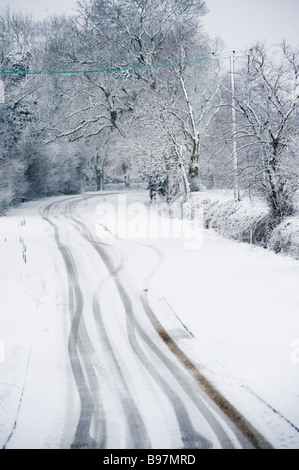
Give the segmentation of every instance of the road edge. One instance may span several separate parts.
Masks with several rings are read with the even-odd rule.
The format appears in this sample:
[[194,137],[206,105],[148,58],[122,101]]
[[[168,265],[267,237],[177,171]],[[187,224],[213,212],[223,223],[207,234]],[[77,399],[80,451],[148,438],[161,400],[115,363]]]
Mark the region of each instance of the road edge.
[[148,296],[148,289],[144,289],[140,294],[141,301],[147,315],[153,326],[163,341],[169,349],[176,357],[186,369],[195,381],[202,387],[205,392],[224,413],[248,439],[255,449],[273,449],[273,447],[270,443],[222,394],[198,369],[198,368],[182,350],[167,332],[157,317],[152,308]]

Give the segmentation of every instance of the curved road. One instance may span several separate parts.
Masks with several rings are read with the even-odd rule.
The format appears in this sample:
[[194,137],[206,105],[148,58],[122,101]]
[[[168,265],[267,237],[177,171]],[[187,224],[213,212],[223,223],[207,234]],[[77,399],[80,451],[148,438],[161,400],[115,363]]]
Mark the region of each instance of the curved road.
[[[138,288],[131,283],[126,267],[128,260],[125,243],[115,239],[115,243],[99,239],[87,216],[86,207],[90,204],[100,203],[103,196],[97,195],[68,197],[42,207],[40,213],[53,229],[56,243],[64,262],[68,279],[68,304],[69,322],[68,353],[79,403],[78,421],[73,433],[72,448],[140,448],[144,449],[157,448],[195,449],[212,448],[258,448],[259,437],[251,438],[252,430],[244,432],[221,409],[211,398],[198,381],[186,358],[180,358],[176,346],[166,333],[149,305],[145,292],[138,292]],[[268,446],[261,441],[260,447]]]

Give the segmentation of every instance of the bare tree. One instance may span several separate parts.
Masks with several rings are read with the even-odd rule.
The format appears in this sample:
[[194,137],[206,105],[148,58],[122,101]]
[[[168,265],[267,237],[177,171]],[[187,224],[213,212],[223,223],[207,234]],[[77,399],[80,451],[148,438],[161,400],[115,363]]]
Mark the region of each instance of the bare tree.
[[298,62],[298,52],[284,43],[279,47],[280,55],[271,56],[271,51],[267,51],[264,45],[257,44],[249,50],[247,54],[238,58],[238,66],[235,72],[235,88],[233,97],[229,82],[223,81],[221,85],[222,91],[222,100],[218,106],[224,110],[233,106],[236,114],[236,126],[233,134],[230,120],[224,120],[219,130],[218,139],[223,144],[231,146],[236,136],[237,141],[238,161],[238,170],[241,187],[253,189],[267,200],[273,218],[277,223],[283,217],[293,213],[293,196],[298,184],[298,175],[295,170],[298,164],[298,156],[294,150],[294,146],[298,138],[297,112],[299,103]]

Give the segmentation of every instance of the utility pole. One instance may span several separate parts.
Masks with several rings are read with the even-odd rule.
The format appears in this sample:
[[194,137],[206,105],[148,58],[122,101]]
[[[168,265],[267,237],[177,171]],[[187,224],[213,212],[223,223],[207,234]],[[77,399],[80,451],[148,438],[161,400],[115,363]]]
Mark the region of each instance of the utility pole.
[[240,201],[239,181],[238,174],[238,167],[237,144],[236,125],[235,102],[235,93],[234,70],[234,57],[235,51],[232,51],[230,58],[230,64],[231,84],[232,106],[232,124],[233,146],[233,169],[234,191],[234,197],[235,201]]
[[1,79],[0,77],[0,104],[4,104],[5,102],[5,87],[4,83]]

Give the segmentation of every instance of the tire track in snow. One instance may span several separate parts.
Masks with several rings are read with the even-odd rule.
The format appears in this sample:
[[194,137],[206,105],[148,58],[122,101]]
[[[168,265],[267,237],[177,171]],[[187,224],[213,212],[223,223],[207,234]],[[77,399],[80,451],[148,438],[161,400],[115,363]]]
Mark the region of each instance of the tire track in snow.
[[[115,354],[104,323],[99,302],[100,295],[100,291],[105,283],[110,279],[115,277],[123,268],[123,261],[121,260],[118,266],[111,271],[108,271],[107,277],[100,282],[95,289],[92,301],[93,309],[93,313],[97,329],[99,340],[104,343],[105,348],[110,358],[110,362],[113,366],[116,375],[121,386],[117,390],[121,402],[128,427],[131,433],[131,442],[128,443],[128,448],[132,446],[138,449],[151,448],[150,440],[144,423],[133,396],[129,388],[119,363]],[[65,207],[69,211],[69,215],[66,211],[63,215],[67,218],[83,231],[84,235],[87,229],[86,226],[82,226],[81,221],[76,221],[73,212],[78,203],[93,196],[83,197],[80,201],[72,201]]]
[[[168,368],[176,380],[177,369],[170,367],[171,361],[167,360],[164,354],[151,341],[137,320],[134,312],[132,303],[119,277],[115,277],[115,269],[111,260],[105,249],[99,242],[95,241],[91,233],[83,221],[80,220],[72,214],[71,219],[81,227],[85,238],[90,242],[104,262],[117,288],[121,299],[126,311],[126,317],[128,337],[133,350],[145,368],[167,397],[173,408],[181,431],[181,436],[185,448],[209,448],[213,445],[195,430],[192,424],[186,408],[183,402],[152,363],[147,357],[138,342],[136,335],[136,325],[138,325],[138,330],[149,347],[156,352],[159,351],[158,357]],[[223,438],[224,433],[223,429],[219,439],[225,447],[233,447],[228,438]],[[80,201],[74,201],[72,208],[73,210]]]
[[[70,336],[69,345],[75,340],[70,356],[73,367],[73,371],[82,404],[80,418],[74,442],[72,447],[96,447],[105,448],[106,441],[105,422],[102,423],[102,441],[96,445],[96,443],[90,440],[90,436],[86,437],[90,427],[93,410],[92,399],[89,403],[83,403],[84,395],[88,393],[87,384],[85,390],[81,390],[84,379],[83,372],[79,370],[79,357],[74,358],[75,346],[79,341],[80,351],[83,355],[87,345],[90,351],[92,347],[86,329],[84,322],[82,320],[83,300],[82,293],[79,287],[78,278],[74,261],[72,256],[67,247],[61,246],[59,240],[58,229],[55,224],[48,220],[51,224],[55,226],[58,238],[58,246],[62,251],[67,270],[70,277],[69,288],[70,310],[74,310],[73,302],[74,286],[75,284],[75,299],[80,300],[80,310],[77,316],[73,314],[72,328],[73,332]],[[104,325],[102,321],[98,297],[98,293],[102,283],[97,286],[96,292],[93,297],[93,309],[99,337],[104,343],[112,363],[122,385],[123,394],[119,389],[120,399],[128,426],[133,431],[128,447],[141,448],[151,448],[150,441],[144,423],[125,380],[120,367],[115,356]],[[77,200],[70,201],[69,198],[50,206],[59,209],[59,214],[74,222],[67,212],[72,212],[73,205],[77,203]],[[85,367],[89,378],[94,376],[94,372],[89,362],[85,360]],[[79,329],[80,325],[80,336],[78,337]],[[82,440],[87,443],[82,445]],[[80,201],[86,199],[81,197]]]
[[[89,435],[91,422],[94,412],[94,405],[92,396],[85,378],[80,359],[79,354],[81,355],[93,387],[98,388],[93,368],[91,367],[86,354],[85,344],[89,344],[89,339],[84,334],[84,342],[79,335],[79,326],[82,330],[83,321],[82,314],[84,302],[81,290],[79,286],[76,268],[74,260],[69,248],[60,241],[58,226],[50,219],[50,211],[61,206],[67,199],[62,201],[51,203],[40,211],[42,218],[48,222],[53,227],[55,240],[59,250],[62,256],[66,267],[68,278],[69,310],[71,321],[71,329],[68,342],[68,350],[72,369],[77,389],[79,394],[81,407],[79,420],[72,445],[73,448],[96,448],[96,441]],[[105,420],[102,418],[101,423],[103,430],[101,435],[105,436]]]
[[[100,283],[95,290],[93,298],[93,311],[99,339],[103,341],[106,349],[110,355],[112,364],[113,364],[115,373],[118,377],[119,382],[121,385],[121,390],[118,386],[118,390],[125,415],[128,427],[130,431],[134,448],[147,449],[151,448],[150,440],[142,418],[132,395],[126,381],[116,357],[111,343],[107,334],[103,320],[99,303],[99,299],[100,291],[102,287],[102,283]],[[118,273],[116,269],[114,274]],[[131,448],[129,444],[127,448]]]
[[[145,312],[158,334],[169,349],[184,367],[191,378],[191,383],[181,371],[149,338],[137,320],[132,310],[128,326],[129,330],[135,326],[139,334],[157,356],[164,362],[198,409],[209,423],[224,448],[232,448],[234,447],[229,437],[219,421],[215,417],[196,392],[194,394],[193,380],[197,383],[208,399],[213,401],[213,402],[229,420],[232,431],[237,437],[244,448],[272,448],[271,444],[240,414],[236,408],[231,405],[219,391],[215,389],[211,383],[201,374],[197,368],[183,352],[165,330],[152,310],[146,294],[147,289],[139,295]],[[104,256],[109,262],[109,258],[101,243],[95,241],[83,222],[78,221],[82,227],[86,231],[86,236],[98,252],[100,256]],[[156,251],[160,259],[160,265],[163,256],[159,250],[152,246],[140,243],[150,249]],[[127,295],[125,290],[121,284],[120,287],[124,297]],[[137,341],[133,334],[131,337],[135,346]],[[76,201],[76,206],[81,201]],[[131,307],[129,304],[129,312]],[[120,283],[119,279],[116,280]],[[126,298],[124,300],[126,304]]]
[[[150,305],[147,295],[149,290],[147,287],[140,295],[144,308],[153,326],[172,353],[176,356],[196,382],[200,385],[202,389],[207,395],[229,419],[237,432],[239,440],[245,448],[248,447],[248,441],[255,449],[272,449],[271,445],[263,435],[256,429],[251,424],[206,378],[180,348],[167,332],[159,321]],[[155,252],[159,261],[156,270],[152,272],[147,281],[148,284],[150,279],[162,264],[164,257],[163,253],[158,248],[142,243],[140,244]],[[211,414],[205,406],[206,411],[203,410],[204,414],[207,410],[209,415]],[[216,432],[218,425],[216,421],[216,426],[214,429]],[[185,386],[183,381],[182,386]]]
[[[195,431],[193,427],[184,404],[172,389],[147,357],[138,342],[136,331],[144,342],[169,370],[177,381],[188,395],[214,431],[224,448],[233,448],[231,441],[219,422],[202,401],[190,381],[186,380],[184,372],[169,359],[156,344],[152,342],[138,321],[134,312],[132,303],[120,277],[114,275],[120,273],[123,267],[122,263],[115,269],[108,252],[104,249],[105,244],[95,240],[85,223],[73,214],[67,216],[65,206],[60,214],[68,217],[81,228],[82,235],[95,249],[106,266],[115,283],[127,313],[126,317],[128,336],[132,348],[143,365],[168,398],[172,405],[180,427],[183,442],[187,448],[208,447],[210,443]],[[194,371],[186,359],[178,354],[179,349],[176,344],[167,334],[151,310],[146,294],[141,292],[141,300],[144,310],[161,338],[167,345],[171,351],[180,361],[193,378],[203,389],[214,400],[213,394],[198,378],[199,371]],[[101,287],[99,284],[94,294],[93,302],[94,317],[101,318],[100,306],[98,301]],[[77,198],[70,203],[67,208],[71,213],[81,201],[98,195]],[[268,444],[261,440],[255,440],[256,436],[250,436],[247,431],[247,436],[257,447],[266,448]],[[112,348],[109,355],[114,354],[112,345],[107,335],[108,349]],[[238,428],[238,415],[234,417],[227,413],[229,417],[235,421]],[[215,400],[221,410],[226,403],[219,403]],[[101,319],[98,324],[100,328]],[[103,332],[101,327],[101,338]],[[238,436],[239,441],[243,439]]]

